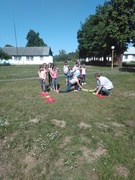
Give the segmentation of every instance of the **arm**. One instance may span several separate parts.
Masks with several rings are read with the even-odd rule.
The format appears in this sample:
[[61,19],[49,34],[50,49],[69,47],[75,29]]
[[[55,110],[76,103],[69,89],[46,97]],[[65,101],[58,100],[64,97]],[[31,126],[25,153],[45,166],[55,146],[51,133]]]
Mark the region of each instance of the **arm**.
[[77,82],[78,86],[83,90],[82,86],[80,85],[78,81]]
[[100,94],[99,93],[103,86],[102,85],[100,86],[99,87],[97,91],[96,94]]

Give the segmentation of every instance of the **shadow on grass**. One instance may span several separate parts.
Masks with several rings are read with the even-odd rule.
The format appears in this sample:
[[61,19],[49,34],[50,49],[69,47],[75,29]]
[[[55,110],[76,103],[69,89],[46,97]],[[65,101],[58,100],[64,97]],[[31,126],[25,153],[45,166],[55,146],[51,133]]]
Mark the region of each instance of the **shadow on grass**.
[[120,70],[118,71],[129,72],[135,72],[135,67],[123,67],[118,69]]

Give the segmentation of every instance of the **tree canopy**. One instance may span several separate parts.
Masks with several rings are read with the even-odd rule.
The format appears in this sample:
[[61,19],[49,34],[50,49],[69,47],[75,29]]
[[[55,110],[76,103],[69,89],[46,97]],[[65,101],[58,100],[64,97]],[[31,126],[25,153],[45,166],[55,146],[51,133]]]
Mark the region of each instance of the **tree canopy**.
[[54,61],[65,61],[66,60],[71,61],[79,58],[79,53],[77,49],[76,52],[71,52],[67,54],[65,50],[61,49],[63,50],[59,50],[59,55],[55,55],[54,57]]
[[1,60],[5,59],[6,60],[11,59],[11,56],[6,53],[0,48],[0,59],[3,59]]
[[122,54],[127,48],[129,43],[132,43],[135,47],[135,0],[109,0],[111,1],[106,1],[103,6],[100,5],[96,7],[96,12],[94,15],[90,15],[86,20],[84,24],[81,24],[81,28],[77,33],[77,37],[79,45],[78,48],[80,57],[84,58],[89,57],[98,56],[100,57],[105,56],[109,56],[111,53],[111,46],[115,46],[115,53],[118,55]]
[[47,46],[44,42],[42,38],[39,37],[40,34],[35,32],[36,31],[30,30],[28,33],[26,38],[28,42],[27,41],[26,47],[38,47]]

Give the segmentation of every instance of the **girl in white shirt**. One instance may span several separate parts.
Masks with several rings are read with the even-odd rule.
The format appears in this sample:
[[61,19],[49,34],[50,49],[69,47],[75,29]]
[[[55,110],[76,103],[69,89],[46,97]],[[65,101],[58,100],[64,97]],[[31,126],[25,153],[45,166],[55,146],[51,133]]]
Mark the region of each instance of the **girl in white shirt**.
[[45,92],[46,90],[46,71],[44,70],[43,65],[40,65],[39,68],[38,72],[39,80],[42,92]]

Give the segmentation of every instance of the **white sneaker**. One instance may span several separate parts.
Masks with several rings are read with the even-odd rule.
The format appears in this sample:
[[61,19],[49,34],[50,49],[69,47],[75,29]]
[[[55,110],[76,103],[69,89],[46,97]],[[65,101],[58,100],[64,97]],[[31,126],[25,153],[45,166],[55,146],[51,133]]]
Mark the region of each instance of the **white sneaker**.
[[84,85],[84,83],[81,84]]
[[84,84],[85,85],[86,85],[85,81]]

